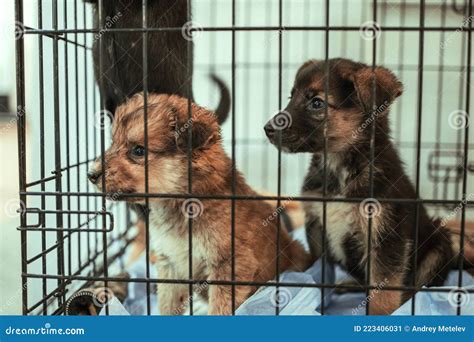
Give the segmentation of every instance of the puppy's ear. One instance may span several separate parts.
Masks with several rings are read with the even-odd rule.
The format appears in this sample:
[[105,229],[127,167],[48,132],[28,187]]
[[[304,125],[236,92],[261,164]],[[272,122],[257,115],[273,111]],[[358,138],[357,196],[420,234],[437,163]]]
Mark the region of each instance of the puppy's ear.
[[[375,104],[376,108],[374,109],[385,111],[394,100],[402,94],[403,90],[403,86],[402,84],[391,71],[383,67],[376,67],[373,71],[371,66],[365,66],[349,74],[349,78],[353,83],[357,93],[358,101],[365,113],[374,111],[373,105]],[[373,99],[373,89],[375,85],[375,99]]]
[[[219,131],[216,131],[212,126],[205,123],[198,121],[192,122],[192,135],[191,142],[192,150],[204,150],[210,148],[213,144],[219,140],[220,135]],[[189,147],[191,124],[185,124],[176,126],[175,131],[175,139],[177,148],[181,151],[186,152]]]
[[297,71],[296,75],[296,79],[298,79],[300,76],[303,70],[305,70],[308,66],[317,65],[319,61],[315,59],[310,59],[312,60],[308,60],[301,65]]

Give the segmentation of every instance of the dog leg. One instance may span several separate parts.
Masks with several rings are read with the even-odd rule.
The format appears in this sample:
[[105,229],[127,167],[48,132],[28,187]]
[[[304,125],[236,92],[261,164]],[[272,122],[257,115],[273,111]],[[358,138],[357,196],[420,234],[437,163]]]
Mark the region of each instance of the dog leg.
[[[208,315],[232,315],[232,286],[228,285],[211,285],[209,291],[209,304]],[[235,286],[235,310],[257,289],[254,286]],[[227,265],[217,269],[210,275],[209,279],[231,281],[231,266]],[[255,272],[236,267],[236,272],[239,276],[235,275],[237,280],[247,280],[252,279]]]
[[369,291],[369,295],[367,300],[369,307],[369,315],[391,315],[402,303],[402,291],[390,291],[382,289],[385,286],[402,286],[403,284],[401,277],[394,275],[392,277],[388,278],[380,274],[375,273],[374,277],[371,281],[371,285],[377,287]]
[[[229,285],[216,285],[210,287],[210,293],[209,306],[208,315],[232,315],[232,287]],[[254,286],[235,286],[235,309],[237,309],[250,295],[254,290]]]
[[322,245],[323,241],[322,234],[322,226],[318,217],[311,217],[306,217],[306,222],[305,226],[306,228],[306,235],[310,250],[312,259],[315,260],[319,259],[322,255],[323,251],[323,247]]
[[406,267],[408,260],[409,245],[405,245],[406,249],[396,257],[390,256],[385,252],[383,246],[377,247],[371,255],[370,280],[370,285],[376,288],[369,290],[369,295],[367,299],[370,315],[389,315],[395,311],[403,302],[404,292],[400,291],[390,291],[383,289],[388,286],[393,287],[400,287],[404,285],[404,280],[406,276]]
[[[169,284],[161,283],[157,285],[158,303],[160,315],[182,315],[186,309],[189,303],[188,297],[189,297],[188,285],[184,284]],[[168,262],[161,260],[158,263],[158,273],[160,278],[165,279],[178,279],[173,266]]]

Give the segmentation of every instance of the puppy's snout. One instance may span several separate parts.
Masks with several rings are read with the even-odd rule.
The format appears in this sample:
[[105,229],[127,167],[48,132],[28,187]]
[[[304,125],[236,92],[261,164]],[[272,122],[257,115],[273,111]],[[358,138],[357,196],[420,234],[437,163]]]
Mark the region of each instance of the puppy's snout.
[[92,170],[94,171],[89,171],[87,175],[90,182],[94,184],[96,184],[99,178],[101,177],[102,173],[103,172],[96,170]]
[[274,136],[276,131],[274,126],[271,121],[267,122],[265,126],[264,127],[265,132],[267,136],[268,137],[270,138]]

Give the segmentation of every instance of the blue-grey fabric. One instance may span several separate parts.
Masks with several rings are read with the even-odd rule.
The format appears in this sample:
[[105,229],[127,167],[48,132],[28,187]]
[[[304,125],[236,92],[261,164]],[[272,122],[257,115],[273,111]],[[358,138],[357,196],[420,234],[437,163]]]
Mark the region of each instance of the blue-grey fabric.
[[[277,305],[280,315],[320,315],[321,299],[322,291],[316,287],[308,288],[288,287],[280,286],[277,291],[275,286],[267,286],[260,289],[237,309],[236,314],[241,315],[275,315]],[[461,306],[461,315],[474,315],[474,293],[469,293],[466,289],[474,289],[474,277],[467,272],[463,272],[463,287],[458,289],[458,272],[452,270],[443,288],[448,288],[450,292],[418,292],[415,297],[415,315],[456,315],[457,306]],[[365,303],[369,300],[363,292],[355,293],[336,294],[332,289],[324,289],[324,300],[325,314],[332,315],[365,315]],[[147,304],[145,283],[131,283],[129,285],[129,295],[123,304],[116,300],[112,300],[109,304],[109,315],[115,315],[131,314],[136,315],[145,315]],[[280,275],[280,282],[314,284],[323,282],[322,275],[322,260],[318,260],[305,272],[285,272]],[[350,278],[341,268],[326,264],[324,282],[329,284]],[[143,256],[131,266],[127,270],[131,278],[145,277],[145,257]],[[156,286],[151,286],[151,314],[159,314],[156,292]],[[411,299],[393,313],[396,315],[410,315],[412,308]],[[195,300],[194,314],[206,314],[206,309],[205,303]],[[304,229],[296,229],[294,233],[294,238],[301,241],[306,248]],[[155,268],[151,267],[150,277],[154,278],[158,276]],[[104,314],[103,309],[100,314]]]

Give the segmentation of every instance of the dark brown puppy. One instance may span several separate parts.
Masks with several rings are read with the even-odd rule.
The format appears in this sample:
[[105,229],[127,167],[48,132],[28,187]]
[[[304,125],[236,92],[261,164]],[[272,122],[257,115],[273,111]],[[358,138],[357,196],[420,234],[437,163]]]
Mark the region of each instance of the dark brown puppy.
[[[219,126],[214,114],[206,109],[192,103],[192,119],[188,120],[188,100],[177,96],[149,94],[148,103],[148,153],[149,193],[188,194],[188,159],[187,155],[189,127],[192,123],[192,193],[198,195],[232,195],[232,162],[225,152],[221,142]],[[192,271],[194,279],[230,281],[232,272],[231,223],[232,213],[231,200],[188,200],[172,198],[150,198],[150,243],[157,256],[158,274],[160,278],[189,280],[188,217],[193,217]],[[97,161],[91,180],[101,189],[101,174],[105,171],[106,191],[118,194],[145,193],[145,159],[143,110],[144,102],[142,94],[137,94],[117,109],[113,129],[113,143],[105,154],[105,170],[101,170],[101,163]],[[274,220],[268,220],[276,209],[264,201],[235,200],[235,280],[265,282],[273,279],[276,274],[276,252],[277,226]],[[279,266],[280,271],[291,269],[303,272],[309,265],[310,259],[300,244],[292,240],[284,229],[280,229]],[[188,286],[184,284],[158,284],[159,305],[161,314],[182,314],[187,307]],[[232,313],[231,286],[211,285],[198,290],[209,299],[209,314],[228,315]],[[237,195],[257,195],[246,183],[242,175],[236,171],[235,190]],[[253,286],[236,286],[235,303],[237,307],[257,289]],[[127,201],[144,202],[143,198],[123,197]]]
[[[325,112],[327,106],[327,176],[326,188],[328,197],[353,198],[367,198],[362,203],[332,202],[327,203],[326,237],[329,260],[344,266],[359,283],[365,284],[368,255],[368,217],[372,216],[370,284],[376,286],[383,284],[390,287],[409,286],[413,284],[413,256],[417,249],[417,270],[415,282],[416,286],[442,285],[454,259],[453,243],[448,231],[440,225],[439,220],[431,220],[422,204],[416,214],[415,204],[381,203],[370,197],[416,199],[414,187],[405,173],[403,164],[391,140],[388,120],[389,106],[402,92],[402,85],[392,72],[382,67],[375,67],[375,107],[372,106],[372,67],[344,59],[330,59],[328,63],[312,60],[307,62],[298,70],[288,107],[265,126],[266,133],[273,144],[278,145],[278,124],[283,121],[291,125],[281,130],[281,148],[289,152],[308,152],[313,154],[311,165],[303,186],[303,194],[322,198],[324,183],[324,142]],[[322,255],[323,207],[321,202],[306,202],[306,230],[313,257],[318,259]],[[390,314],[408,298],[410,294],[397,291],[371,291],[370,312],[374,314]],[[374,193],[370,194],[370,143],[372,122],[375,122],[374,163],[373,167]],[[415,246],[414,233],[417,214],[419,227],[418,244]],[[326,94],[326,69],[327,65],[329,69],[328,89]]]
[[[105,103],[106,109],[114,114],[116,107],[124,102],[134,94],[143,91],[143,33],[138,31],[132,32],[114,32],[110,29],[137,29],[143,27],[142,8],[143,0],[102,0],[102,7],[103,26],[99,21],[99,0],[84,0],[94,4],[94,27],[105,27],[101,32],[94,34],[93,54],[96,79]],[[147,46],[148,71],[146,78],[149,92],[173,94],[192,97],[192,90],[188,90],[188,83],[191,87],[191,80],[193,69],[192,61],[193,57],[192,50],[191,34],[185,25],[188,21],[188,1],[178,0],[163,0],[155,1],[149,0],[147,4],[147,26],[151,28],[166,27],[184,27],[184,31],[154,32],[149,32]],[[227,118],[230,108],[230,94],[226,85],[217,76],[211,76],[219,87],[221,94],[221,100],[215,112],[221,125]],[[102,43],[102,70],[100,70],[100,47]],[[191,43],[191,50],[187,49]]]

